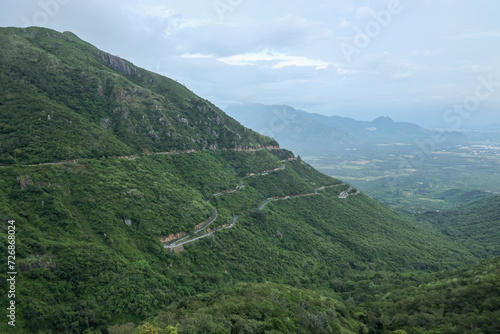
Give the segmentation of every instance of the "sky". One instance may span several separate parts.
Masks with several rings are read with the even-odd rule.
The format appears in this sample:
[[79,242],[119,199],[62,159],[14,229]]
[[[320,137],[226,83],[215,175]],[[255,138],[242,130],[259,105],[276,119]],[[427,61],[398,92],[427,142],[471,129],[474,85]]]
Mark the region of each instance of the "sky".
[[0,26],[41,26],[61,31],[70,31],[98,48],[131,61],[136,65],[172,78],[223,109],[231,105],[254,103],[289,105],[295,108],[327,115],[347,116],[363,120],[372,120],[380,116],[389,116],[397,121],[409,121],[428,127],[458,129],[500,122],[500,0],[268,0],[3,0],[0,4]]

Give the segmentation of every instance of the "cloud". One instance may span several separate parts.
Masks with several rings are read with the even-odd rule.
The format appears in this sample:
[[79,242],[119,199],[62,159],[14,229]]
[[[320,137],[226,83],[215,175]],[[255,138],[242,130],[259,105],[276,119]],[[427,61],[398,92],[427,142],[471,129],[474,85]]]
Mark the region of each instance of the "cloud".
[[408,72],[404,73],[397,73],[393,75],[392,74],[392,79],[398,81],[400,81],[411,78],[412,76],[412,74]]
[[186,53],[181,56],[182,58],[195,59],[206,59],[213,58],[213,55],[199,54],[192,54]]
[[276,69],[280,69],[291,66],[304,67],[314,67],[317,69],[326,69],[331,63],[322,60],[310,59],[306,57],[289,55],[271,50],[267,49],[257,53],[247,53],[218,58],[217,60],[226,64],[236,66],[247,66],[262,65],[269,68]]
[[453,39],[465,39],[486,38],[496,38],[500,37],[500,31],[484,31],[482,32],[478,32],[466,33],[448,36],[448,38]]
[[475,64],[471,64],[473,65],[460,65],[458,69],[463,72],[478,73],[489,72],[493,71],[491,67]]
[[344,17],[340,17],[339,19],[341,22],[336,26],[336,30],[341,30],[346,29],[351,27],[351,23],[345,18]]
[[357,19],[364,20],[369,18],[371,19],[375,13],[375,12],[372,8],[364,6],[358,8],[355,15]]

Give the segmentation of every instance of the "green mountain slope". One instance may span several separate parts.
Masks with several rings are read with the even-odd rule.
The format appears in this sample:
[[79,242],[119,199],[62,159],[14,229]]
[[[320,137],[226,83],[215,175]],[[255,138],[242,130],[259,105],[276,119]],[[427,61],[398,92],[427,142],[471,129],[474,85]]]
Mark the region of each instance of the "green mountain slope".
[[480,257],[500,256],[500,196],[491,196],[463,205],[456,209],[449,210],[438,212],[431,211],[415,216],[418,220],[431,223],[437,229],[452,239],[461,243],[473,253]]
[[[271,281],[310,289],[332,287],[345,270],[391,269],[409,270],[417,268],[442,269],[474,261],[473,257],[448,241],[416,227],[380,204],[360,194],[341,199],[337,196],[348,187],[315,171],[300,161],[285,162],[286,169],[279,168],[282,163],[276,153],[264,150],[256,152],[206,152],[169,155],[145,155],[132,160],[110,158],[85,160],[74,163],[25,167],[5,167],[0,169],[2,220],[15,219],[19,237],[17,255],[19,270],[17,299],[21,316],[18,324],[32,330],[55,328],[62,331],[81,332],[87,328],[103,329],[112,324],[140,320],[157,312],[181,296],[203,293],[232,282]],[[179,247],[180,254],[163,249],[160,238],[182,232],[189,233],[211,216],[213,206],[219,213],[211,228],[230,224],[234,214],[239,216],[235,226]],[[241,190],[217,196],[206,203],[207,194],[235,188],[252,160],[270,163],[261,172],[278,168],[275,172],[243,178]],[[277,197],[262,209],[257,208],[270,197]],[[340,184],[333,187],[315,192],[315,187]],[[280,197],[302,194],[311,196],[285,199]],[[7,233],[4,225],[0,237],[6,241]]]
[[[243,286],[261,296],[275,290],[259,283],[275,282],[278,303],[290,310],[290,322],[281,324],[274,319],[244,313],[245,325],[276,330],[282,326],[307,326],[310,319],[335,328],[335,312],[328,313],[328,307],[338,305],[332,300],[317,308],[313,302],[300,302],[282,294],[291,285],[303,299],[337,298],[330,292],[310,292],[333,289],[347,295],[357,290],[348,275],[371,273],[375,270],[405,271],[446,269],[476,261],[475,256],[437,231],[413,223],[340,181],[321,174],[270,139],[244,128],[212,105],[171,80],[138,68],[127,62],[103,53],[72,35],[39,28],[17,29],[0,29],[3,56],[1,60],[1,141],[4,166],[0,166],[0,219],[5,222],[14,219],[16,228],[16,329],[29,333],[107,333],[109,327],[130,322],[138,324],[176,306],[171,304],[184,298],[201,294],[212,298],[219,288],[246,299],[248,294],[230,286]],[[345,313],[339,327],[351,331],[364,328]],[[7,262],[0,264],[0,287],[7,291]],[[0,239],[9,240],[7,223],[0,226]],[[13,329],[4,322],[0,322],[1,333]],[[8,295],[1,294],[0,305],[9,304]],[[7,255],[8,245],[2,241],[0,251]],[[188,320],[174,311],[180,321]],[[208,306],[215,304],[200,297]]]
[[323,333],[359,333],[365,331],[366,327],[356,318],[354,312],[350,306],[338,301],[336,296],[330,292],[316,292],[273,283],[245,283],[232,286],[199,296],[186,298],[172,305],[164,311],[155,319],[161,329],[170,323],[178,323],[180,332],[199,333]]
[[388,333],[392,330],[404,330],[409,333],[498,333],[500,329],[500,311],[498,307],[498,301],[500,297],[500,258],[496,257],[477,264],[428,277],[412,284],[393,284],[387,293],[378,296],[365,306],[367,310],[366,323],[371,330],[380,333]]
[[62,33],[40,28],[1,28],[0,33],[0,133],[0,163],[9,164],[15,161],[28,162],[39,162],[90,157],[133,154],[137,152],[221,148],[276,146],[276,142],[243,127],[209,102],[196,96],[186,88],[172,80],[139,68],[122,59],[99,50],[68,32]]

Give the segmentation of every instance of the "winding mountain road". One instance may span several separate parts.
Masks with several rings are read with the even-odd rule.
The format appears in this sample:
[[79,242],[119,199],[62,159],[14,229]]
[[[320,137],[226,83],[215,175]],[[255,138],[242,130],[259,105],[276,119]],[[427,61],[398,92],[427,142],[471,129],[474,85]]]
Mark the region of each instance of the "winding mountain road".
[[[214,207],[214,214],[211,220],[202,227],[191,234],[187,235],[180,239],[176,240],[164,245],[164,248],[171,250],[202,238],[204,238],[218,231],[231,228],[234,226],[238,216],[234,215],[233,219],[229,225],[219,227],[212,231],[200,236],[194,237],[193,236],[208,227],[217,217],[216,211]],[[299,198],[312,196],[319,195],[318,191],[323,190],[329,188],[345,185],[345,183],[339,183],[341,184],[327,185],[328,186],[315,187],[315,192],[311,193],[292,195],[281,197],[273,197],[269,198],[257,208],[261,211],[268,203],[272,201],[287,200],[293,198]],[[352,187],[347,191],[341,193],[344,193],[350,191]]]
[[[216,231],[233,227],[238,217],[239,216],[234,216],[232,221],[229,225],[218,228],[206,234],[200,236],[194,237],[193,236],[206,229],[211,224],[215,221],[217,217],[217,213],[216,208],[213,208],[213,214],[211,219],[201,227],[193,232],[179,239],[170,242],[164,245],[164,248],[172,249],[205,237],[212,234]],[[246,178],[256,176],[268,175],[270,173],[280,171],[286,169],[285,163],[286,161],[295,160],[296,157],[281,161],[281,167],[275,169],[262,172],[258,174],[249,175],[239,180],[238,186],[236,188],[214,194],[205,202],[207,202],[216,197],[226,194],[233,193],[242,189],[243,187],[242,181]],[[263,208],[263,205],[260,206]]]
[[197,240],[203,238],[207,237],[213,234],[217,231],[218,231],[231,228],[234,226],[238,216],[234,215],[232,220],[230,224],[227,226],[223,226],[218,228],[203,235],[195,237],[191,239],[181,242],[183,240],[192,236],[193,235],[189,235],[183,238],[168,244],[164,244],[164,248],[169,249],[173,249],[182,246],[186,244]]

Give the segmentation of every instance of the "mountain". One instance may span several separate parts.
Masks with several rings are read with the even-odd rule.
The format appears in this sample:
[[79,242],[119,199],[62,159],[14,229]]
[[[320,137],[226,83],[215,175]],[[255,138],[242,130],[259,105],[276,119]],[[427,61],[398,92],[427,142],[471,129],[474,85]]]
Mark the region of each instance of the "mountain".
[[277,143],[243,127],[209,102],[195,95],[185,87],[172,80],[136,67],[127,61],[99,50],[69,32],[59,33],[51,30],[3,28],[0,34],[0,58],[0,89],[3,93],[0,97],[0,163],[11,164],[16,161],[25,162],[48,162],[57,160],[132,154],[151,151],[155,152],[192,149],[265,147],[278,145]]
[[498,123],[493,123],[489,124],[483,127],[484,130],[489,131],[500,131],[500,124]]
[[314,119],[307,113],[296,110],[291,107],[283,105],[275,105],[269,106],[258,104],[253,104],[244,106],[234,106],[228,107],[225,111],[244,125],[256,130],[260,133],[265,134],[276,139],[285,147],[294,147],[302,145],[314,146],[317,145],[322,145],[326,146],[341,143],[350,143],[355,140],[347,133],[334,127],[322,123]]
[[[10,279],[15,279],[15,331],[30,333],[124,333],[133,331],[155,333],[154,326],[168,326],[171,334],[179,323],[180,333],[228,332],[228,327],[239,333],[314,332],[367,332],[360,313],[351,300],[359,287],[353,278],[371,276],[375,271],[406,272],[443,270],[475,262],[479,258],[437,229],[410,221],[339,180],[323,175],[271,139],[246,128],[211,104],[174,81],[139,68],[129,62],[99,50],[72,34],[41,28],[1,28],[0,33],[0,99],[2,162],[0,175],[0,239],[12,241],[0,243],[0,251],[16,257],[0,263],[1,291],[13,291]],[[12,305],[13,297],[5,293],[0,296],[1,305]],[[1,333],[13,332],[13,327],[5,321],[0,322]],[[13,313],[4,307],[4,319]],[[229,298],[219,300],[218,290]],[[347,298],[341,301],[337,291]]]
[[402,122],[395,122],[389,117],[379,117],[371,122],[354,120],[352,118],[336,116],[326,116],[318,114],[311,114],[310,117],[318,121],[333,127],[336,127],[351,134],[360,141],[386,141],[391,140],[395,141],[400,140],[406,141],[405,140],[417,138],[421,136],[428,136],[431,132],[414,124]]
[[269,135],[288,147],[327,147],[333,144],[343,144],[357,142],[393,142],[410,141],[423,136],[429,136],[432,132],[414,124],[401,122],[394,122],[390,117],[380,117],[370,122],[356,120],[348,117],[334,116],[326,116],[314,113],[310,113],[285,106],[252,104],[243,106],[231,106],[226,109],[227,113],[250,128]]
[[497,305],[500,298],[500,256],[482,262],[447,272],[438,273],[418,278],[411,276],[406,279],[394,279],[386,276],[378,275],[374,278],[376,282],[370,290],[364,293],[373,295],[363,304],[368,310],[365,323],[371,332],[384,333],[434,333],[498,333],[500,329],[500,311]]

